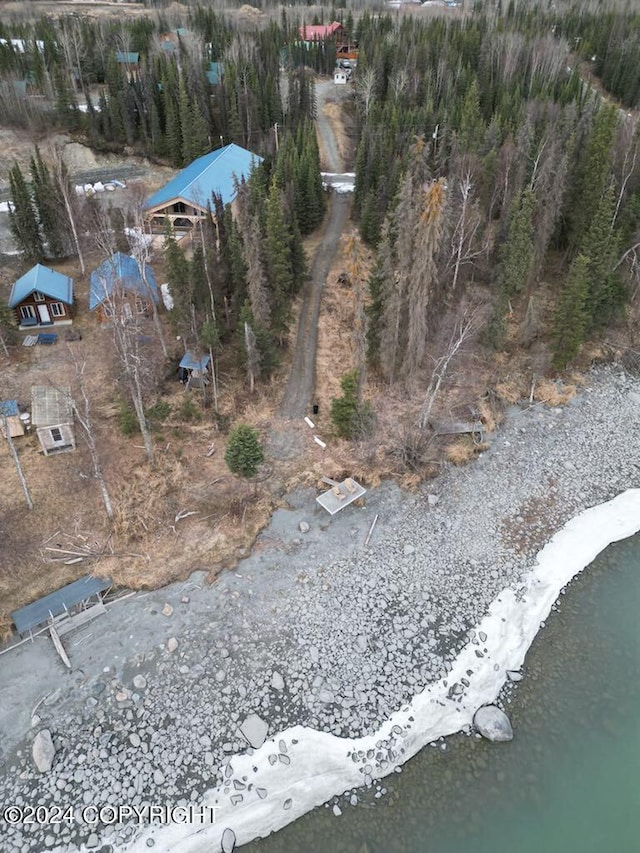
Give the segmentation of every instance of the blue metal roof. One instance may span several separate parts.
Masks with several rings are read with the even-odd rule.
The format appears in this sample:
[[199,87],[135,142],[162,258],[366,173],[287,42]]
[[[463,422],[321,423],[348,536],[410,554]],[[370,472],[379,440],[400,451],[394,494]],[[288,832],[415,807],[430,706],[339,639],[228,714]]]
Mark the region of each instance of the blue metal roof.
[[90,576],[85,576],[38,600],[12,613],[11,616],[18,632],[23,634],[45,624],[52,618],[63,614],[68,610],[84,601],[93,595],[107,590],[112,586],[112,582],[109,578],[102,579]]
[[138,64],[140,56],[138,52],[128,52],[116,51],[115,56],[116,62],[120,64]]
[[158,291],[153,270],[149,265],[144,264],[145,282],[137,261],[133,257],[118,252],[105,261],[95,270],[90,274],[90,286],[89,309],[93,310],[112,294],[115,283],[119,282],[125,291],[135,293],[144,298],[151,296],[156,303],[158,302]]
[[17,400],[9,400],[5,401],[0,401],[0,416],[10,417],[15,416],[19,416],[19,412]]
[[15,282],[12,288],[8,303],[9,307],[14,308],[33,292],[37,291],[49,297],[71,305],[73,301],[73,283],[72,278],[38,264]]
[[199,358],[190,352],[186,352],[179,364],[179,367],[191,370],[197,370],[204,371],[209,363],[210,359],[210,355],[205,355]]
[[146,209],[159,207],[179,199],[183,200],[205,209],[210,201],[213,193],[220,194],[224,205],[231,202],[236,195],[234,177],[239,180],[248,178],[253,167],[262,162],[262,158],[235,144],[231,144],[207,154],[197,159],[181,171],[163,187],[150,197],[145,204]]
[[207,74],[208,82],[212,85],[217,85],[220,81],[223,74],[223,66],[221,62],[210,62],[209,67]]

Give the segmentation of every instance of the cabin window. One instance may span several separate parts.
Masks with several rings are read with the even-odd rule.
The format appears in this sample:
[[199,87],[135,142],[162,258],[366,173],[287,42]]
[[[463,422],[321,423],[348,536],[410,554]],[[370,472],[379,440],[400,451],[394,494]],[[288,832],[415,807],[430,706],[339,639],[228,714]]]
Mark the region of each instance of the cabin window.
[[33,296],[35,302],[45,302],[46,298],[45,295],[40,292],[36,291],[34,291]]
[[25,305],[20,307],[20,315],[22,319],[26,320],[31,319],[35,319],[36,314],[35,313],[35,308],[30,305]]
[[64,317],[66,312],[63,304],[59,302],[52,302],[49,306],[49,308],[53,317]]
[[59,443],[63,441],[61,430],[56,427],[50,429],[51,438],[54,443]]
[[186,213],[186,206],[184,202],[176,202],[173,207],[175,213]]

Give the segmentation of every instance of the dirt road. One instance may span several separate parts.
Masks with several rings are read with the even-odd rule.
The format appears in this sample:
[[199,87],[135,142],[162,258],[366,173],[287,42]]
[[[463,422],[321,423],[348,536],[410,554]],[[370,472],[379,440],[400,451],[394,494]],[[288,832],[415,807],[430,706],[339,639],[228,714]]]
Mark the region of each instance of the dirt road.
[[339,151],[339,147],[328,110],[327,104],[339,101],[345,87],[336,86],[331,80],[317,80],[316,85],[316,101],[317,109],[316,124],[319,140],[321,159],[321,168],[326,171],[338,173],[344,171],[345,165]]
[[331,193],[328,216],[325,222],[323,236],[315,255],[310,278],[306,285],[300,317],[291,372],[281,406],[282,417],[301,417],[308,413],[315,385],[316,350],[318,329],[318,319],[323,288],[349,214],[351,200],[350,196]]
[[[309,280],[305,288],[291,372],[280,410],[283,417],[301,417],[308,413],[315,385],[316,352],[318,319],[323,288],[349,215],[351,200],[350,195],[342,195],[332,192],[322,238],[315,255]],[[317,110],[317,126],[321,156],[321,167],[326,171],[339,173],[344,171],[345,165],[341,156],[332,121],[324,108],[328,101],[340,96],[342,87],[335,87],[332,81],[317,81],[316,86]]]

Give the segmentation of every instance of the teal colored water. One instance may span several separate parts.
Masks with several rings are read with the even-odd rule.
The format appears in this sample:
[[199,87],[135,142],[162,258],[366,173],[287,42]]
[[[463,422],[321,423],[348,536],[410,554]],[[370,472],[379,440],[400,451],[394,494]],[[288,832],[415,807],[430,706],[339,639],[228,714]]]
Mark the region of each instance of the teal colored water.
[[572,583],[528,653],[524,671],[527,677],[510,696],[509,712],[516,736],[509,744],[494,744],[460,735],[448,739],[446,752],[428,746],[403,768],[403,772],[381,781],[388,793],[376,801],[370,791],[356,808],[341,798],[342,815],[337,819],[326,806],[318,809],[278,833],[242,848],[243,853],[491,853],[634,853],[640,850],[640,536],[612,546]]

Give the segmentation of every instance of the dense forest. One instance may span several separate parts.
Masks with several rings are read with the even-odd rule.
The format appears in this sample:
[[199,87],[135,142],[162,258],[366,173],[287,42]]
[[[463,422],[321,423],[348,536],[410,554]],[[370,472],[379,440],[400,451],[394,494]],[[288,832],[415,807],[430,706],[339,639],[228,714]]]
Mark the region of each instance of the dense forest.
[[[542,334],[550,341],[555,368],[569,366],[586,338],[620,317],[637,284],[639,192],[637,119],[619,107],[636,108],[640,94],[640,33],[638,13],[624,9],[477,2],[471,15],[416,17],[329,9],[326,20],[338,18],[361,47],[356,77],[356,187],[353,211],[362,237],[374,254],[367,312],[368,362],[388,380],[412,380],[424,370],[429,346],[444,316],[459,303],[469,281],[489,287],[490,316],[484,342],[500,350],[508,343],[507,317],[521,312],[518,344],[525,347]],[[179,167],[221,143],[236,142],[267,158],[248,185],[240,187],[238,216],[218,209],[216,233],[204,236],[191,261],[184,258],[168,233],[169,276],[192,282],[177,298],[173,322],[201,347],[215,349],[231,330],[242,335],[250,382],[270,373],[289,324],[292,299],[305,276],[301,238],[320,224],[325,206],[313,125],[315,106],[313,72],[329,73],[335,61],[335,45],[304,45],[296,35],[302,19],[289,18],[285,9],[259,26],[239,25],[238,19],[195,4],[185,9],[184,27],[163,17],[162,9],[149,17],[96,21],[75,16],[0,25],[0,103],[4,124],[40,129],[52,122],[100,149],[136,152]],[[50,220],[46,198],[66,191],[68,176],[51,177],[37,153],[32,164],[30,189],[18,170],[10,176],[13,195],[30,201],[33,213],[13,222],[18,241],[35,256],[65,254],[74,243],[72,231]],[[207,318],[199,329],[189,317]]]
[[50,126],[52,118],[59,128],[83,134],[96,150],[127,149],[180,167],[217,144],[234,142],[257,152],[274,149],[274,124],[295,129],[296,114],[281,103],[280,69],[308,68],[328,74],[335,64],[335,47],[331,44],[303,45],[297,38],[299,19],[289,22],[284,12],[281,21],[248,31],[238,27],[238,22],[203,6],[190,8],[184,26],[175,27],[162,16],[100,21],[74,16],[40,20],[33,24],[0,24],[0,109],[4,124],[41,130]]
[[[637,120],[606,100],[580,76],[568,40],[570,32],[595,32],[597,17],[575,11],[564,16],[541,9],[510,6],[504,17],[490,11],[460,20],[404,18],[396,25],[390,17],[361,16],[358,26],[360,49],[357,84],[359,137],[356,164],[356,210],[363,239],[376,249],[375,268],[370,283],[368,358],[390,380],[414,377],[423,366],[426,348],[447,308],[457,303],[468,280],[491,285],[492,316],[484,337],[494,348],[506,346],[506,317],[518,303],[523,315],[518,343],[527,345],[540,334],[552,335],[553,363],[558,369],[569,365],[587,336],[619,317],[635,283],[638,219],[640,209]],[[608,48],[601,58],[601,73],[619,60],[614,37],[633,21],[633,14],[610,15]],[[541,287],[552,278],[553,331],[540,324],[541,303],[550,297]]]

